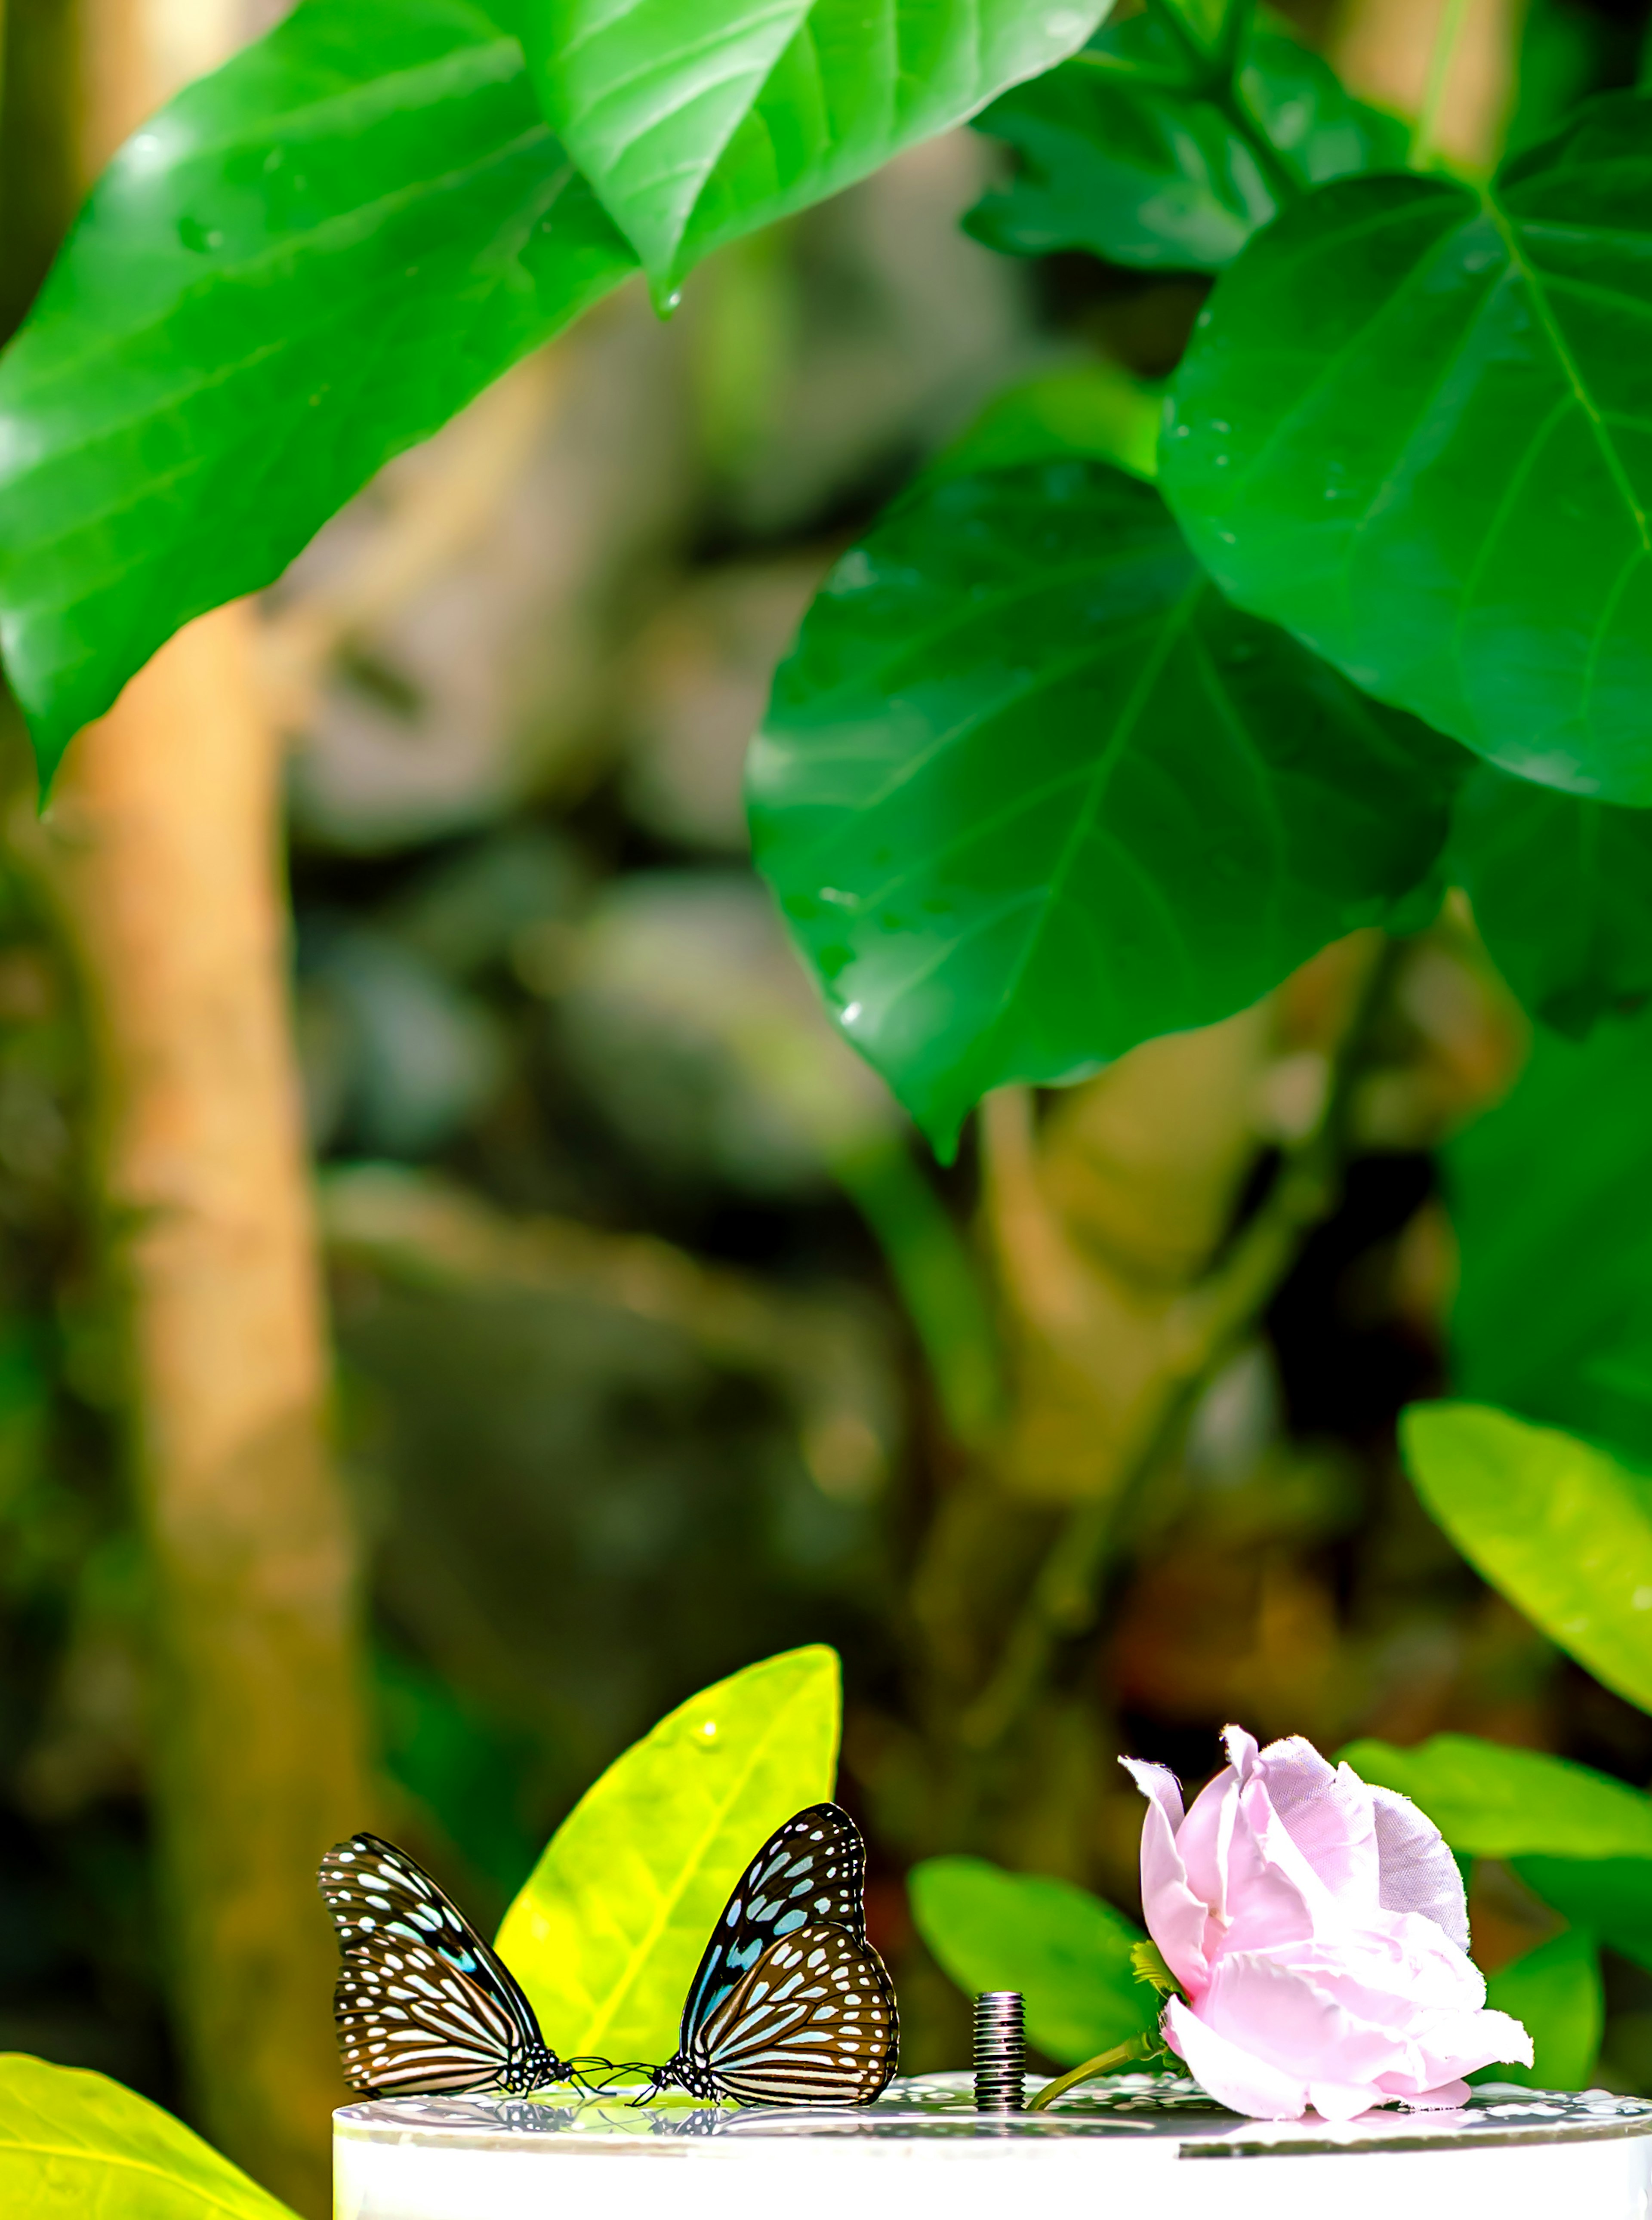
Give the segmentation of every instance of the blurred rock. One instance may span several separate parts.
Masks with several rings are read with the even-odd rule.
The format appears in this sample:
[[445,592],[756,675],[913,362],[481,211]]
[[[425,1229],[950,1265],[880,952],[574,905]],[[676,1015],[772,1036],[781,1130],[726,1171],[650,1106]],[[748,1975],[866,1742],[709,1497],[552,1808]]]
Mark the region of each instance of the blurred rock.
[[697,573],[658,616],[638,645],[625,796],[630,814],[651,831],[686,848],[744,855],[749,845],[743,797],[745,751],[765,712],[774,673],[837,552],[822,550],[760,563],[734,564]]
[[635,873],[612,884],[589,916],[557,1014],[559,1037],[579,1080],[637,1149],[701,1177],[714,1177],[750,1193],[782,1194],[818,1181],[838,1156],[897,1131],[903,1119],[880,1079],[838,1038],[787,941],[765,889],[747,874]]

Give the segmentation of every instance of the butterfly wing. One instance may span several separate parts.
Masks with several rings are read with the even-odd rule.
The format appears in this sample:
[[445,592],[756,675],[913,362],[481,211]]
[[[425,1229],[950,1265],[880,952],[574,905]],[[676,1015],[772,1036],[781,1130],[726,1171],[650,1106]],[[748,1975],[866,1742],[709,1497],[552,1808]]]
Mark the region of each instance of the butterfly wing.
[[862,1836],[850,1815],[836,1804],[822,1803],[798,1812],[769,1838],[753,1858],[733,1891],[707,1946],[685,2001],[680,2041],[683,2051],[770,1945],[809,1924],[832,1924],[858,1940],[864,1938],[863,1887],[866,1856]]
[[898,2017],[893,1986],[880,1958],[863,1939],[837,1925],[811,1924],[772,1943],[709,2016],[689,2051],[689,2063],[714,2079],[720,2093],[751,2104],[864,2105],[880,2095],[895,2073],[898,2048]]
[[362,1833],[332,1849],[322,1860],[318,1880],[339,1935],[342,1961],[334,2002],[345,2075],[358,2090],[371,2094],[460,2092],[502,2086],[525,2088],[565,2077],[565,2068],[546,2051],[533,2009],[513,1976],[434,1882],[407,1854],[373,1835]]

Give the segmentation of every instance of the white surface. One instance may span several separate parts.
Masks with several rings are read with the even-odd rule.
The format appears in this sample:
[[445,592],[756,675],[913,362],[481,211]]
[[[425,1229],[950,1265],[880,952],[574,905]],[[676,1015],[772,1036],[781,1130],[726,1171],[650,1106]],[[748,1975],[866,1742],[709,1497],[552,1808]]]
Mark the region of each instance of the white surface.
[[362,2103],[335,2115],[335,2209],[339,2220],[1124,2220],[1131,2197],[1156,2220],[1276,2220],[1303,2204],[1342,2220],[1648,2220],[1652,2184],[1652,2105],[1596,2092],[1580,2098],[1487,2088],[1462,2113],[1375,2113],[1345,2126],[1246,2122],[1212,2107],[1174,2077],[1117,2077],[1104,2097],[1077,2095],[1050,2113],[1003,2120],[974,2114],[963,2076],[897,2083],[879,2105],[857,2112],[711,2111],[480,2099]]

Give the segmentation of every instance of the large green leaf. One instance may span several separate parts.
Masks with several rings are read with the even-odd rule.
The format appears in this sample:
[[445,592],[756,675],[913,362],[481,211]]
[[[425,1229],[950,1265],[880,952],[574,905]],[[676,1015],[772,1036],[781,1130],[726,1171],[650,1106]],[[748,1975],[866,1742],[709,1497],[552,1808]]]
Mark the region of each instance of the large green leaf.
[[908,1886],[914,1921],[931,1953],[967,1996],[990,1990],[1019,1990],[1024,1996],[1027,2032],[1036,2046],[1061,2065],[1077,2063],[1154,2026],[1162,2001],[1154,1989],[1136,1978],[1130,1951],[1145,1937],[1139,1928],[1100,1899],[1073,1884],[1055,1879],[1013,1874],[976,1857],[950,1856],[927,1859],[911,1871]]
[[1568,1761],[1456,1734],[1441,1734],[1408,1749],[1375,1740],[1360,1740],[1340,1753],[1361,1777],[1406,1794],[1431,1818],[1456,1852],[1504,1859],[1529,1855],[1580,1860],[1652,1857],[1652,1799],[1608,1776]]
[[1258,234],[1218,285],[1175,384],[1160,473],[1166,492],[1200,556],[1237,602],[1287,627],[1380,697],[1410,709],[1509,770],[1578,793],[1637,805],[1652,802],[1652,103],[1626,93],[1593,104],[1565,134],[1514,161],[1484,196],[1444,178],[1366,178],[1323,186]]
[[1574,1926],[1594,1936],[1648,1969],[1652,1971],[1652,1857],[1572,1859],[1537,1855],[1512,1860],[1514,1870],[1534,1893],[1562,1913]]
[[1486,946],[1525,1008],[1570,1038],[1583,1038],[1602,1016],[1632,1007],[1652,994],[1652,812],[1586,801],[1483,765],[1467,779],[1458,795],[1449,851],[1451,874],[1468,893]]
[[499,1929],[498,1948],[529,1993],[550,2040],[565,2055],[602,2054],[618,2060],[666,2057],[675,2049],[683,2003],[702,1949],[741,1871],[768,1835],[798,1810],[832,1794],[841,1710],[838,1659],[831,1649],[814,1645],[766,1660],[689,1698],[610,1767],[559,1829]]
[[873,10],[856,0],[522,0],[523,36],[545,109],[614,221],[636,247],[660,296],[713,246],[839,190],[908,146],[963,121],[1009,85],[1045,71],[1079,47],[1105,14],[1107,0],[1027,5],[1025,0],[888,0]]
[[1604,2019],[1604,1998],[1598,1951],[1590,1935],[1570,1930],[1553,1936],[1501,1969],[1487,1981],[1487,2007],[1510,2014],[1525,2026],[1534,2040],[1533,2066],[1494,2064],[1469,2079],[1511,2082],[1538,2089],[1581,2089],[1591,2084],[1598,2058]]
[[843,1027],[946,1153],[970,1104],[1004,1082],[1071,1080],[1147,1038],[1220,1018],[1248,1004],[1331,938],[1381,918],[1431,870],[1461,755],[1412,721],[1379,709],[1282,633],[1236,612],[1207,583],[1152,487],[1076,458],[922,486],[839,564],[807,615],[750,760],[749,787],[756,854]]
[[1652,1457],[1652,1134],[1645,1107],[1652,1096],[1652,1014],[1602,1022],[1582,1045],[1537,1032],[1528,1063],[1509,1096],[1449,1144],[1443,1155],[1446,1197],[1459,1241],[1460,1282],[1451,1321],[1454,1380],[1462,1394],[1606,1441],[1640,1458]]
[[1470,1404],[1431,1403],[1412,1406],[1403,1415],[1400,1435],[1406,1465],[1424,1505],[1475,1568],[1539,1628],[1606,1685],[1643,1709],[1652,1710],[1652,1483],[1573,1435],[1526,1423],[1502,1411]]
[[508,365],[627,275],[635,262],[539,117],[517,45],[471,0],[308,0],[271,35],[182,94],[127,143],[100,183],[24,329],[0,363],[0,647],[48,770],[78,726],[103,711],[156,647],[190,617],[273,579],[323,521],[387,458],[433,431]]
[[[1008,189],[989,194],[965,219],[966,229],[1000,252],[1036,255],[1076,248],[1131,267],[1217,270],[1233,259],[1252,232],[1275,216],[1284,178],[1301,184],[1405,163],[1406,128],[1350,97],[1325,62],[1277,28],[1252,18],[1238,57],[1237,80],[1219,76],[1167,12],[1153,10],[1106,28],[1073,60],[1002,97],[978,119],[978,128],[1007,142],[1019,155],[1019,173]],[[1268,166],[1232,112],[1236,99],[1274,150],[1274,166]]]
[[100,2073],[64,2067],[20,2054],[0,2055],[0,2209],[9,2220],[295,2220],[290,2211],[169,2113]]

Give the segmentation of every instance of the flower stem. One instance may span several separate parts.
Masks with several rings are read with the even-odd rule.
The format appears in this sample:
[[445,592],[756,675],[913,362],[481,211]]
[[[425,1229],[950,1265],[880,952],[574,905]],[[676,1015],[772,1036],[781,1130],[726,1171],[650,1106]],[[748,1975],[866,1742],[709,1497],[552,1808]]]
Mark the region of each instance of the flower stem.
[[1074,2087],[1124,2065],[1150,2058],[1161,2046],[1156,2034],[1140,2034],[1094,2057],[1048,2084],[1026,2105],[1028,2112],[1047,2110],[1055,2099]]

